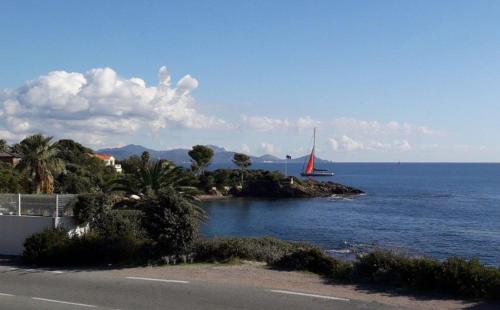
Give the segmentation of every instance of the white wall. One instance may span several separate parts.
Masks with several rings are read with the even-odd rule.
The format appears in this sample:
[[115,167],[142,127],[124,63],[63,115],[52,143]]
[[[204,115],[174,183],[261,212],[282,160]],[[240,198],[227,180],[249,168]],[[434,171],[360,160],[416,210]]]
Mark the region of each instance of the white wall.
[[[21,255],[23,251],[23,244],[25,239],[36,233],[40,232],[47,228],[55,228],[56,219],[51,217],[33,216],[0,216],[0,255]],[[73,219],[64,217],[65,218],[58,218],[57,221],[58,225],[67,229],[71,229],[75,228]]]

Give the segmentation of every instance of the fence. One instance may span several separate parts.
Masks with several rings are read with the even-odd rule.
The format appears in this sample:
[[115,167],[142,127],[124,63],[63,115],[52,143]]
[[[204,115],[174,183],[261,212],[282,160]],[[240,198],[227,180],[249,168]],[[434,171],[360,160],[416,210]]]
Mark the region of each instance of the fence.
[[24,215],[31,216],[38,216],[53,217],[55,218],[65,216],[72,216],[72,207],[77,195],[66,194],[58,195],[21,194],[0,194],[0,215],[9,215],[20,216]]

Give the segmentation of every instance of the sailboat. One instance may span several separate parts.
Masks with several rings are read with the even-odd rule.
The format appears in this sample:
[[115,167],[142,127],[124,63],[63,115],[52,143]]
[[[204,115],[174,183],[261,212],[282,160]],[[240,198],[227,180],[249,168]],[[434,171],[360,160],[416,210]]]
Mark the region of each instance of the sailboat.
[[316,132],[316,128],[314,128],[313,143],[312,151],[311,152],[306,166],[304,170],[301,174],[301,176],[310,177],[321,177],[334,176],[335,174],[336,173],[323,169],[319,169],[315,168],[315,150]]

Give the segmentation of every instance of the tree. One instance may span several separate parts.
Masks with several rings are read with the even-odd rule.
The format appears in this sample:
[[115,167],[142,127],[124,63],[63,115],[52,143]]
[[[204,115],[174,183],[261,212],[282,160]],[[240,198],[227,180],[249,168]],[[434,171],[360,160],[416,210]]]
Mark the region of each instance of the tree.
[[2,139],[0,139],[0,151],[6,152],[6,150],[7,152],[9,148],[7,143],[6,140]]
[[198,193],[195,187],[190,186],[191,181],[191,175],[181,168],[168,161],[157,160],[148,163],[146,166],[140,167],[133,173],[126,175],[121,178],[114,181],[115,185],[111,189],[116,190],[125,191],[131,194],[144,195],[148,195],[151,193],[158,193],[161,189],[170,188],[180,193],[186,198],[195,200],[194,196]]
[[0,193],[18,193],[22,191],[21,182],[21,177],[17,171],[15,170],[13,166],[7,163],[0,162]]
[[70,193],[74,194],[81,193],[94,193],[101,192],[106,186],[106,179],[114,178],[116,173],[114,169],[108,169],[103,161],[90,155],[93,151],[77,142],[69,139],[63,139],[55,143],[57,148],[57,157],[64,162],[65,166],[63,171],[57,175],[54,175],[55,181],[55,185],[54,192],[59,193]]
[[150,159],[150,153],[148,151],[144,151],[141,156],[141,161],[143,166],[145,166],[149,163]]
[[26,171],[29,175],[31,187],[31,191],[35,193],[52,193],[54,189],[54,180],[52,172],[62,168],[62,161],[57,156],[57,145],[51,142],[52,137],[46,137],[41,134],[36,134],[27,137],[19,143],[18,148],[22,158],[16,168],[22,171]]
[[56,143],[57,151],[57,157],[64,161],[69,163],[81,165],[85,163],[91,157],[86,154],[91,154],[94,152],[89,148],[85,147],[81,144],[70,139],[61,139]]
[[133,155],[123,160],[119,160],[118,163],[121,164],[122,168],[125,173],[135,173],[143,167],[144,167],[141,157],[136,155]]
[[208,147],[201,145],[196,145],[187,153],[192,159],[192,168],[193,172],[197,175],[203,174],[205,169],[210,163],[213,157],[214,153],[212,149]]
[[241,171],[241,186],[243,186],[243,177],[244,171],[247,167],[251,166],[251,160],[249,156],[245,154],[239,153],[235,153],[233,159],[233,163],[239,167]]

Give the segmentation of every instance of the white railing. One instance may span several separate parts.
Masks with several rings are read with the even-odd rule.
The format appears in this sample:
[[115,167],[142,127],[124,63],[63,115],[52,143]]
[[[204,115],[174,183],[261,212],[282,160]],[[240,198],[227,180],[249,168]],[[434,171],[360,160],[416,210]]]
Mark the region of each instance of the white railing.
[[75,200],[77,195],[67,194],[56,195],[34,194],[0,194],[0,215],[27,216],[40,216],[53,217],[55,218],[63,216],[72,216],[72,205]]

